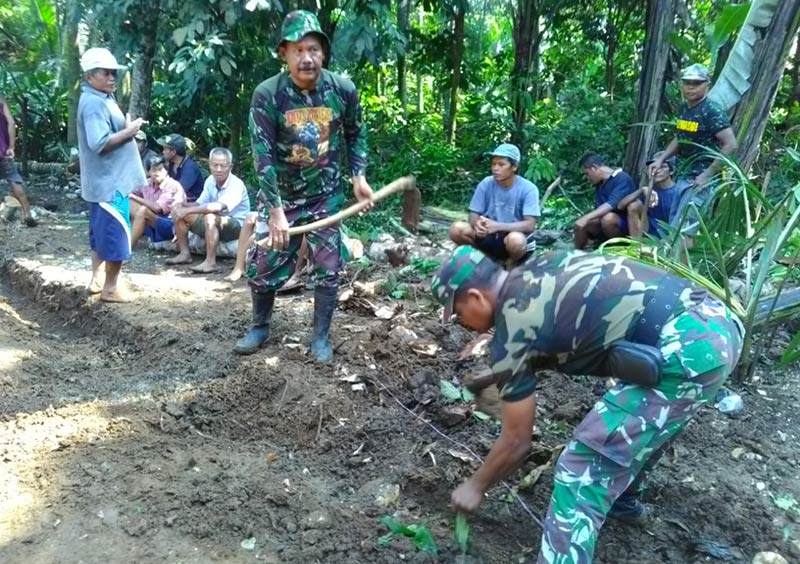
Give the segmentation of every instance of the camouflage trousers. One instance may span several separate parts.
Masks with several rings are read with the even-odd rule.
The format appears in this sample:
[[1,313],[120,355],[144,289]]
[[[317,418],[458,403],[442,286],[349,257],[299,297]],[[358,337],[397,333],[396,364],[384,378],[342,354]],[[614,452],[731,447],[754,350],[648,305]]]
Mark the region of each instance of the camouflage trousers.
[[[257,293],[274,291],[284,285],[294,272],[303,235],[290,237],[289,247],[281,251],[266,249],[253,244],[248,251],[245,271],[250,288]],[[312,278],[315,286],[326,287],[337,287],[339,272],[342,266],[341,239],[339,223],[326,228],[309,232],[306,236],[310,259],[313,265]],[[287,205],[284,209],[290,227],[302,225],[326,218],[340,209],[344,200],[344,195],[340,192],[330,196],[298,205]]]
[[542,537],[538,564],[587,564],[592,562],[598,532],[614,502],[621,496],[638,496],[643,490],[647,473],[700,408],[713,399],[737,363],[741,352],[743,329],[739,320],[724,306],[712,298],[707,298],[700,306],[675,318],[662,329],[658,345],[665,360],[662,379],[657,387],[650,389],[630,384],[621,384],[607,392],[577,427],[573,437],[560,456],[554,474],[554,487]]

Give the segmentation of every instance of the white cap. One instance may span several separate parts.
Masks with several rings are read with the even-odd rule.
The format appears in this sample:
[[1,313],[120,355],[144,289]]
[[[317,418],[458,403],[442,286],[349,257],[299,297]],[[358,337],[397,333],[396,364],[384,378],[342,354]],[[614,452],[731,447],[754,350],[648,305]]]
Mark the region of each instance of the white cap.
[[108,49],[102,48],[90,48],[81,56],[80,65],[83,72],[87,72],[94,69],[108,69],[119,70],[128,68],[124,65],[118,64],[114,56]]

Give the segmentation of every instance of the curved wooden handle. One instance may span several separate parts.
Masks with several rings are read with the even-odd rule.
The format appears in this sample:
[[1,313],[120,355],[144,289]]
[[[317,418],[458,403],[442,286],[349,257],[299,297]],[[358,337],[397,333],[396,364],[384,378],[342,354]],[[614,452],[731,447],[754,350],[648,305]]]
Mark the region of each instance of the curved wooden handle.
[[[398,192],[414,189],[415,185],[415,178],[412,176],[406,176],[395,180],[385,186],[373,194],[372,200],[366,200],[358,202],[340,211],[333,215],[308,224],[289,228],[288,233],[290,237],[296,235],[303,234],[330,226],[359,213],[367,208],[370,204],[374,204]],[[268,236],[257,241],[258,245],[265,248],[269,248],[266,242],[271,238]]]
[[644,190],[644,206],[641,212],[640,217],[643,233],[647,233],[649,229],[649,221],[648,212],[650,205],[650,199],[654,186],[655,178],[653,174],[649,180],[648,184]]

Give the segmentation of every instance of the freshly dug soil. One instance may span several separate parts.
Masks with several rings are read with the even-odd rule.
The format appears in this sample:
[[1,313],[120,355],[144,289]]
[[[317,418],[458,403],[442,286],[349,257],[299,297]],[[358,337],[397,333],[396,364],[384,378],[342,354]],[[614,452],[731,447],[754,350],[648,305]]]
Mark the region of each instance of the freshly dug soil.
[[[334,321],[335,363],[321,368],[307,358],[312,292],[279,297],[270,343],[252,357],[237,357],[230,348],[249,323],[249,298],[245,283],[225,283],[225,272],[202,277],[164,264],[165,257],[140,248],[123,271],[136,299],[132,304],[107,305],[85,294],[89,261],[85,220],[76,201],[45,194],[46,183],[29,187],[34,203],[40,196],[55,213],[34,229],[0,223],[0,515],[0,561],[7,564],[212,562],[333,563],[445,562],[502,563],[535,561],[541,530],[502,485],[491,491],[479,513],[471,517],[470,547],[463,557],[452,539],[454,517],[448,506],[451,490],[476,467],[468,449],[484,457],[500,430],[496,421],[478,419],[469,403],[449,402],[440,394],[440,379],[458,385],[473,362],[458,361],[459,351],[475,336],[461,329],[441,326],[422,286],[390,321],[375,317],[372,306],[397,304],[383,295],[355,298],[342,303]],[[750,562],[757,551],[772,550],[799,561],[800,499],[797,423],[799,374],[764,367],[758,384],[741,391],[747,408],[737,419],[704,408],[656,470],[647,497],[655,516],[644,529],[608,522],[601,531],[596,563],[708,563],[712,551],[734,562]],[[550,461],[596,398],[593,380],[546,372],[540,380],[534,448],[521,469],[507,480],[512,486],[537,467],[545,465],[537,482],[520,492],[524,504],[540,517],[545,512],[553,479]],[[378,543],[387,530],[378,520],[384,515],[430,528],[439,548],[437,557],[417,550],[407,538]],[[413,331],[419,340],[407,344],[397,326]],[[358,273],[361,282],[386,275],[377,270]]]

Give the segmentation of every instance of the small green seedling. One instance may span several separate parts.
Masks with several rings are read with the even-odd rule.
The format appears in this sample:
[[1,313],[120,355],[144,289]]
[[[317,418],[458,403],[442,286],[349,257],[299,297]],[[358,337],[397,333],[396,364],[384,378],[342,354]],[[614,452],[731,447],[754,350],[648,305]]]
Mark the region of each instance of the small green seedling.
[[378,539],[378,543],[382,545],[387,544],[397,535],[410,538],[417,550],[437,555],[438,551],[433,537],[427,526],[414,524],[408,525],[403,524],[389,516],[384,516],[379,521],[390,529],[390,533],[382,536]]
[[447,400],[451,402],[461,402],[468,403],[474,400],[475,398],[474,394],[465,388],[461,388],[446,380],[440,380],[440,385],[441,395]]
[[469,526],[466,515],[462,512],[458,512],[455,519],[454,536],[455,542],[459,547],[462,555],[466,555],[467,551],[469,538]]

